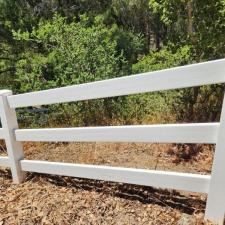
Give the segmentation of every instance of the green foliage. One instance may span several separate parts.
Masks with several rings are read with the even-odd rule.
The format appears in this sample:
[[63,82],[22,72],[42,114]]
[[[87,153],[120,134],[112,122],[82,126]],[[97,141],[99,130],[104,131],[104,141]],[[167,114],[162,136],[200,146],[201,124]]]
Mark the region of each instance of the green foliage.
[[[171,114],[176,115],[176,119],[180,121],[194,122],[219,121],[220,113],[224,90],[225,90],[224,85],[211,85],[201,87],[189,88],[178,90],[166,91],[159,93],[151,94],[150,99],[154,96],[158,98],[157,102],[160,103],[155,106],[155,110],[160,114],[160,112],[166,112],[170,115]],[[189,46],[180,47],[175,53],[168,49],[162,49],[161,51],[152,53],[144,57],[137,63],[133,65],[133,73],[142,72],[153,71],[189,64],[195,61],[191,56],[192,52],[192,48]],[[150,105],[153,105],[152,101]]]
[[[95,23],[92,27],[87,25],[88,18],[83,16],[81,22],[75,22],[67,23],[65,18],[57,15],[50,21],[41,22],[37,28],[29,32],[14,31],[14,38],[20,41],[27,45],[29,50],[22,54],[22,59],[17,61],[16,68],[16,80],[15,89],[18,92],[26,92],[83,83],[106,79],[125,75],[130,71],[127,61],[124,56],[125,52],[128,57],[136,51],[138,52],[142,46],[141,38],[129,32],[129,36],[125,36],[125,32],[119,33],[119,29],[116,25],[109,29],[97,18]],[[92,101],[86,101],[74,104],[65,104],[60,107],[51,107],[51,110],[60,111],[60,119],[58,117],[55,121],[67,120],[69,125],[73,124],[78,125],[83,124],[87,125],[99,123],[103,123],[107,121],[119,120],[124,117],[127,122],[132,115],[132,106],[126,97],[116,98]],[[134,44],[132,48],[125,47],[125,41]],[[75,117],[74,115],[79,115],[79,118]]]
[[166,39],[165,42],[171,42],[178,48],[184,45],[192,45],[192,54],[197,62],[198,61],[221,58],[225,56],[225,41],[224,37],[225,33],[225,1],[223,0],[210,1],[210,0],[205,1],[193,0],[150,0],[149,5],[153,12],[155,14],[159,15],[162,22],[166,25],[167,29]]
[[140,72],[144,72],[153,71],[164,69],[173,67],[188,64],[190,61],[190,48],[189,46],[185,46],[180,48],[175,52],[173,52],[170,50],[165,48],[160,51],[153,52],[148,55],[143,57],[137,64],[134,64],[132,68],[134,73]]
[[[133,65],[133,73],[146,72],[160,70],[178,66],[184,65],[190,62],[191,59],[190,54],[190,46],[184,46],[179,49],[173,53],[172,51],[165,48],[158,52],[153,52],[148,55],[143,57],[139,62]],[[145,94],[145,98],[147,103],[152,107],[146,114],[150,115],[152,112],[163,115],[166,120],[170,119],[168,115],[178,115],[177,108],[181,103],[181,96],[183,96],[183,92],[174,90],[172,91],[166,91],[155,93],[149,94]]]
[[[225,57],[225,1],[174,0],[72,0],[63,2],[55,0],[25,1],[19,0],[0,0],[0,88],[12,89],[16,93],[46,89],[101,80],[131,74],[159,70],[187,64]],[[34,121],[33,126],[37,126],[39,120],[51,123],[58,123],[70,126],[75,125],[91,125],[116,123],[125,124],[147,122],[153,122],[176,119],[183,121],[216,121],[219,117],[224,88],[223,84],[185,89],[177,91],[171,91],[87,101],[48,107],[51,113],[44,119],[44,114],[32,117],[30,121]]]
[[116,52],[117,42],[111,39],[109,30],[105,26],[101,24],[95,26],[87,27],[85,18],[80,22],[74,22],[67,24],[65,18],[56,15],[52,21],[45,22],[41,22],[37,29],[33,29],[31,33],[14,32],[14,37],[18,40],[23,41],[30,46],[29,50],[24,53],[21,60],[18,60],[16,74],[18,84],[16,89],[20,92],[24,92],[74,84],[84,83],[123,75],[126,71],[127,64],[122,52],[120,53]]
[[225,37],[224,39],[225,33],[225,1],[223,0],[210,1],[210,0],[203,1],[199,1],[195,0],[193,3],[193,8],[195,9],[193,12],[193,27],[196,28],[192,38],[196,57],[202,60],[210,60],[225,57]]

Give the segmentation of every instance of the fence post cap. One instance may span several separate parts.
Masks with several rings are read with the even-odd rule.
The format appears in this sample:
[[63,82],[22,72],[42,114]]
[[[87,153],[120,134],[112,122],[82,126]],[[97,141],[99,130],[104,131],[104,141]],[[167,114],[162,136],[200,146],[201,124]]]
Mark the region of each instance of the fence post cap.
[[0,90],[0,95],[11,95],[12,93],[12,91],[10,90],[4,89],[6,90]]

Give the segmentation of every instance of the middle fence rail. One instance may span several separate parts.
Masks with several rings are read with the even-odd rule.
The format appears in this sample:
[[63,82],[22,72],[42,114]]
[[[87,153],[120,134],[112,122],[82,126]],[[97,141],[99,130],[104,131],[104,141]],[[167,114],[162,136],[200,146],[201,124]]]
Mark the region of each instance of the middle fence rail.
[[36,129],[20,129],[15,131],[16,139],[19,141],[39,141],[44,142],[48,141],[55,142],[53,141],[66,142],[71,142],[75,141],[80,142],[143,142],[178,143],[200,143],[215,144],[217,140],[218,131],[219,127],[219,123],[195,123],[191,124],[176,124],[154,125],[142,125],[120,126],[94,127],[65,128],[58,128]]
[[[21,142],[24,141],[54,141],[67,142],[71,141],[86,142],[149,142],[172,143],[198,143],[217,144],[220,136],[220,148],[217,149],[215,154],[224,156],[225,161],[225,154],[221,152],[222,140],[221,142],[222,130],[221,123],[201,123],[179,124],[141,125],[96,127],[62,128],[28,129],[19,129],[16,118],[15,108],[59,103],[118,96],[190,87],[212,84],[225,83],[225,59],[213,61],[185,66],[154,72],[140,74],[83,84],[47,90],[16,95],[12,95],[10,91],[0,91],[0,115],[3,128],[0,129],[0,138],[5,139],[8,153],[8,157],[0,157],[0,166],[10,166],[14,182],[18,183],[23,181],[26,175],[26,171],[59,175],[70,176],[111,181],[142,185],[152,186],[160,188],[168,188],[195,192],[210,193],[209,197],[210,201],[207,204],[207,212],[206,217],[222,224],[225,208],[222,204],[223,199],[212,194],[225,188],[225,179],[218,173],[214,175],[215,180],[221,180],[219,188],[211,183],[212,179],[212,175],[207,175],[138,169],[91,165],[41,161],[24,159]],[[217,159],[217,164],[214,163],[214,168],[224,167],[221,160]],[[212,206],[218,203],[214,210]]]

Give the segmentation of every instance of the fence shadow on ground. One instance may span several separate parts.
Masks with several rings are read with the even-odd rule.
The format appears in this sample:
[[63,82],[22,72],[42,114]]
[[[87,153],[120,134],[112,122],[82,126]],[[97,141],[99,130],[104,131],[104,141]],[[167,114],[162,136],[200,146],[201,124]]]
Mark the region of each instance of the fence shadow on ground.
[[[115,197],[123,198],[128,200],[141,202],[143,204],[157,204],[161,206],[168,207],[179,210],[180,212],[185,213],[191,215],[197,213],[203,212],[204,214],[205,209],[206,201],[201,198],[199,194],[193,194],[187,195],[177,191],[171,190],[156,189],[151,187],[126,184],[94,180],[77,178],[57,176],[42,174],[33,173],[29,173],[27,177],[26,181],[30,181],[35,182],[41,179],[56,186],[59,186],[69,188],[75,188],[78,190],[83,190],[94,191]],[[0,172],[0,176],[5,176],[6,178],[10,178],[10,171],[6,172]]]

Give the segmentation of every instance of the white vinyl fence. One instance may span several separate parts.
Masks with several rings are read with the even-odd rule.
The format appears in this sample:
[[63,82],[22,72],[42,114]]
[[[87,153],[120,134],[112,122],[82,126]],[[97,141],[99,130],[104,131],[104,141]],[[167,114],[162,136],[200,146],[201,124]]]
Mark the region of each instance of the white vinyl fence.
[[[179,67],[175,68],[112,79],[77,85],[47,90],[16,95],[12,95],[11,91],[5,90],[0,91],[0,114],[2,125],[0,132],[0,138],[5,139],[8,153],[8,157],[0,157],[0,166],[10,167],[11,169],[14,182],[19,183],[23,181],[26,175],[26,171],[78,177],[142,185],[152,186],[160,188],[168,188],[196,192],[207,193],[208,197],[206,209],[205,218],[206,218],[223,225],[225,210],[225,103],[223,105],[220,123],[201,123],[154,125],[116,126],[94,127],[70,128],[25,129],[18,129],[18,125],[15,110],[15,108],[23,107],[93,99],[149,92],[191,87],[210,84],[225,83],[225,59],[207,62]],[[64,163],[30,160],[24,160],[22,141],[55,141],[102,142],[149,142],[172,143],[203,143],[216,144],[216,148],[212,171],[212,175],[206,175],[172,172],[104,166]]]

